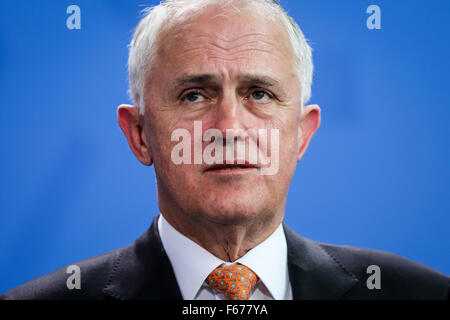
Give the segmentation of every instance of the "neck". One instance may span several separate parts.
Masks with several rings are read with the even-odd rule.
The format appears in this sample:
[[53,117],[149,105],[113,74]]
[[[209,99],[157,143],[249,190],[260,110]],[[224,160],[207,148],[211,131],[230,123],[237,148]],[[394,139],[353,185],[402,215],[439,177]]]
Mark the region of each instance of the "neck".
[[168,208],[163,208],[160,203],[161,210],[166,220],[178,231],[217,257],[224,261],[233,262],[245,255],[248,251],[262,242],[272,234],[280,224],[284,216],[284,206],[274,213],[263,212],[249,219],[233,223],[217,221],[211,221],[200,216],[193,217],[183,212],[177,212]]

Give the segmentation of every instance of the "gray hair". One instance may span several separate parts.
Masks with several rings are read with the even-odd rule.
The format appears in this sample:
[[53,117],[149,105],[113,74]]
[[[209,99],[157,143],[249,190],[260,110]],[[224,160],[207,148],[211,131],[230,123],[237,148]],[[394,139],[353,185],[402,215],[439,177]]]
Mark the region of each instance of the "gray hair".
[[144,114],[144,105],[143,96],[145,84],[146,74],[150,68],[157,50],[156,46],[159,34],[163,26],[166,28],[183,22],[189,18],[192,12],[198,13],[203,9],[210,5],[215,4],[225,5],[230,4],[236,10],[244,9],[252,6],[259,5],[280,19],[286,30],[295,58],[295,64],[296,72],[301,88],[301,102],[302,106],[309,100],[311,93],[312,73],[313,75],[312,51],[305,38],[300,28],[297,24],[277,2],[269,0],[167,0],[156,6],[148,8],[144,10],[144,16],[139,23],[135,31],[131,42],[129,46],[129,56],[128,63],[130,87],[129,92],[134,104],[138,106],[141,114]]

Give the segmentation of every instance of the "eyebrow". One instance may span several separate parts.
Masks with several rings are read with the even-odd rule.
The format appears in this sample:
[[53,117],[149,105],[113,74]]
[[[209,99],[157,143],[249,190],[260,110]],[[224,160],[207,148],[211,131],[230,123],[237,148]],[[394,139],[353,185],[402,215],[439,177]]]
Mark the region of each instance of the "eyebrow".
[[239,78],[240,81],[257,84],[269,87],[275,87],[282,88],[281,82],[269,76],[260,75],[254,74],[247,74],[240,77]]
[[248,83],[256,85],[265,87],[274,91],[279,99],[283,100],[286,99],[287,95],[286,91],[281,81],[269,76],[258,74],[247,74],[240,76],[238,79],[242,82]]
[[220,81],[220,77],[215,75],[209,74],[204,74],[192,75],[186,74],[174,80],[171,86],[172,88],[176,89],[184,87],[190,85],[204,85],[208,84],[209,85],[213,84],[217,85]]
[[[219,87],[222,80],[221,76],[213,74],[185,74],[175,79],[170,87],[175,90],[183,88],[187,86],[200,86]],[[237,81],[251,84],[264,86],[268,88],[272,88],[277,91],[281,95],[285,96],[285,91],[281,82],[278,80],[270,76],[259,74],[245,74],[237,77]]]

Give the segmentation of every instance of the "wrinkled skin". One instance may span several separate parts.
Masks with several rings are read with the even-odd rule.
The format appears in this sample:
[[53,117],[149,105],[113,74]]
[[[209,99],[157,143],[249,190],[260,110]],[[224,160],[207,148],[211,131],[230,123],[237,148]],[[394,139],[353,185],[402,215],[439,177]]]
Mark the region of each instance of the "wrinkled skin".
[[[320,122],[320,108],[316,105],[301,107],[301,88],[295,74],[293,53],[285,30],[278,20],[271,21],[262,14],[246,12],[237,13],[230,9],[213,7],[180,25],[176,25],[161,32],[157,55],[147,75],[144,97],[145,113],[142,117],[136,107],[121,105],[118,112],[119,122],[136,157],[146,165],[154,164],[158,185],[158,204],[165,218],[179,231],[224,261],[234,261],[270,235],[283,220],[289,185],[295,170]],[[194,120],[201,120],[203,131],[212,128],[218,129],[225,134],[226,129],[241,129],[245,131],[253,128],[278,129],[280,137],[279,157],[279,171],[273,175],[261,175],[260,168],[252,168],[231,170],[207,171],[208,164],[174,164],[171,158],[172,149],[178,142],[170,140],[172,132],[179,128],[187,129],[193,138]]]

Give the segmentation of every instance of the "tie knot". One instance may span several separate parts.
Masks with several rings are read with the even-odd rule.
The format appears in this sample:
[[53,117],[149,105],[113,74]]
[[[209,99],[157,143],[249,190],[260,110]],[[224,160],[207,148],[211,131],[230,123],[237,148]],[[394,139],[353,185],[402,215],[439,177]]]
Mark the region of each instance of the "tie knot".
[[246,266],[239,264],[228,266],[220,266],[213,270],[206,279],[206,281],[210,287],[224,294],[228,300],[248,300],[252,291],[257,283],[258,279],[256,274]]

